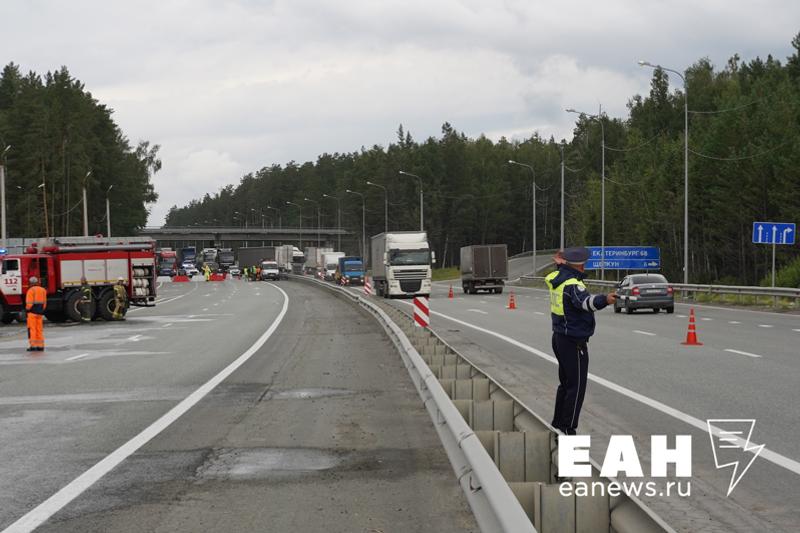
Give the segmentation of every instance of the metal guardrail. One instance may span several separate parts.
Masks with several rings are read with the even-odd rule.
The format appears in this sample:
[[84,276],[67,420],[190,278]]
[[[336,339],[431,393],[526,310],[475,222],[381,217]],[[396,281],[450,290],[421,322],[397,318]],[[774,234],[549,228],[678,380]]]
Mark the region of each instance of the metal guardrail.
[[483,532],[536,533],[535,528],[509,486],[488,454],[475,432],[471,429],[449,397],[440,383],[401,328],[377,305],[343,288],[311,278],[300,276],[292,276],[324,287],[348,298],[375,316],[398,348],[415,386],[429,413],[480,528]]
[[[464,492],[482,531],[521,532],[536,532],[536,524],[544,530],[561,530],[572,521],[576,531],[612,531],[618,533],[674,533],[673,529],[640,500],[623,494],[603,500],[556,498],[557,444],[556,434],[548,422],[531,410],[515,396],[451,346],[432,330],[413,327],[410,316],[391,306],[385,312],[380,305],[343,288],[309,278],[292,276],[318,284],[358,304],[376,317],[398,348],[414,383],[429,412]],[[527,469],[538,470],[537,479],[512,479],[507,476],[515,468],[498,458],[513,456],[513,452],[522,453]],[[490,410],[496,417],[506,406],[510,427],[481,427],[476,421],[482,411],[485,425],[486,404],[492,404]],[[599,480],[600,466],[591,459],[595,472],[594,480]],[[407,322],[399,327],[390,314],[398,320],[405,318]],[[607,477],[606,484],[617,481]]]
[[[793,299],[800,305],[800,288],[796,288],[745,286],[713,285],[695,284],[670,283],[673,289],[693,294],[717,294],[770,297],[777,298],[788,298]],[[583,281],[588,285],[592,285],[604,287],[616,287],[619,282],[606,280],[586,279]],[[520,278],[522,279],[543,282],[545,277],[525,275]]]

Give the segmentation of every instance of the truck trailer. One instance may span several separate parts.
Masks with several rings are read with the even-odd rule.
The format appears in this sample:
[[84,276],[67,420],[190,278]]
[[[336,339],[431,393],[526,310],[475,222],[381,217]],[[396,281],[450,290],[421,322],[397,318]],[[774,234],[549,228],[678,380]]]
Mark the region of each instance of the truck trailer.
[[383,233],[373,236],[371,240],[371,262],[373,282],[377,295],[387,298],[398,296],[429,296],[431,292],[431,265],[435,263],[435,255],[430,248],[426,232],[422,231],[399,232]]
[[178,267],[177,262],[177,253],[170,248],[162,248],[156,252],[158,271],[158,276],[167,276],[171,277],[176,275]]
[[315,274],[323,268],[323,254],[334,252],[334,249],[330,247],[307,247],[305,250],[305,262],[304,269],[307,274]]
[[45,317],[52,322],[81,319],[81,278],[85,277],[92,289],[93,297],[91,313],[93,318],[113,319],[114,301],[113,287],[121,277],[125,284],[129,304],[136,306],[154,306],[156,295],[156,268],[155,241],[147,237],[64,237],[60,238],[41,239],[22,254],[3,256],[2,261],[2,273],[0,277],[0,316],[3,322],[8,323],[23,312],[25,295],[30,287],[29,279],[33,276],[38,277],[48,296]]
[[263,261],[276,261],[276,246],[263,246],[261,247],[243,247],[238,249],[239,264],[240,268],[257,266]]
[[226,273],[230,267],[236,263],[235,258],[234,251],[230,248],[220,248],[218,251],[218,262],[221,269]]
[[460,266],[463,292],[467,294],[477,294],[480,289],[498,294],[502,293],[505,282],[508,278],[508,268],[507,245],[503,244],[494,244],[490,245],[474,245],[462,247],[460,251]]

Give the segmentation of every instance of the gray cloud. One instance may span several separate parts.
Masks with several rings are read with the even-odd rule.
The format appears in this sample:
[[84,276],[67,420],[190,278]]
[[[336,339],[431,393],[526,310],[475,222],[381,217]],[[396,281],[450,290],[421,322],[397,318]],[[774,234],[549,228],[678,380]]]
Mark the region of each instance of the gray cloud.
[[161,224],[168,208],[237,181],[242,174],[273,163],[308,160],[323,152],[346,151],[391,141],[400,122],[418,139],[437,134],[445,120],[471,135],[525,137],[536,131],[559,138],[570,136],[574,117],[562,112],[566,106],[594,110],[600,102],[612,115],[623,115],[628,98],[647,91],[651,72],[635,66],[641,57],[681,70],[703,56],[722,66],[734,52],[746,59],[769,54],[784,60],[800,19],[800,3],[782,0],[755,3],[714,0],[650,2],[628,0],[547,2],[523,0],[349,1],[345,2],[300,0],[252,1],[167,0],[120,3],[95,0],[76,2],[5,0],[2,6],[4,33],[0,59],[42,72],[66,65],[100,100],[114,109],[116,120],[132,140],[146,139],[162,145],[163,170],[154,179],[161,199],[152,209],[151,224]]

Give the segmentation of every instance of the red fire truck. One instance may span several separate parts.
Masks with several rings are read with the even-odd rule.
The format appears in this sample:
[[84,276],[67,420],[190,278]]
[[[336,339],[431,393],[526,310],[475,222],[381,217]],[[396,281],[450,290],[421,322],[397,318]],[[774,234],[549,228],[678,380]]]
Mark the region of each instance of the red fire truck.
[[69,237],[42,239],[26,250],[24,254],[3,256],[0,278],[0,320],[6,324],[21,316],[24,306],[24,298],[29,286],[29,279],[33,276],[39,278],[48,295],[46,318],[51,321],[81,320],[80,291],[81,277],[85,277],[94,294],[92,317],[111,321],[114,307],[113,286],[120,277],[124,280],[130,305],[141,306],[153,306],[156,295],[156,275],[155,242],[147,237],[115,237],[110,239],[99,237]]

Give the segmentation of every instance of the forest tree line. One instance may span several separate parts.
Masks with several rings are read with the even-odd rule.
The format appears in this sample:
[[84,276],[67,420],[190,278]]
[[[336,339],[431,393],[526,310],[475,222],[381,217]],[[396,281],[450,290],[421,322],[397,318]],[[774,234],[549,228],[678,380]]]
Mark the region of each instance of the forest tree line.
[[11,63],[4,67],[0,79],[0,150],[6,173],[7,217],[7,232],[9,237],[28,237],[82,235],[82,186],[86,184],[89,235],[106,234],[106,194],[110,200],[112,235],[128,235],[147,224],[148,204],[155,202],[157,197],[150,179],[160,168],[157,146],[142,141],[133,147],[112,118],[112,110],[97,101],[81,82],[71,76],[66,67],[42,76],[34,72],[23,74],[18,65]]
[[[561,149],[565,156],[566,238],[567,245],[600,245],[602,124],[589,116],[578,117],[572,141],[564,144],[535,135],[520,141],[469,138],[446,123],[439,137],[417,141],[400,126],[396,142],[351,153],[322,154],[313,162],[268,166],[243,177],[239,183],[170,210],[167,225],[242,224],[244,214],[254,215],[250,223],[261,224],[261,213],[269,224],[277,224],[277,213],[264,206],[280,207],[283,225],[298,225],[298,209],[286,205],[286,201],[303,204],[304,226],[316,226],[316,206],[303,202],[304,197],[320,200],[326,228],[336,226],[336,202],[322,199],[323,194],[341,197],[344,227],[357,234],[361,231],[361,199],[344,191],[350,189],[366,194],[368,236],[381,232],[384,224],[383,190],[365,185],[367,179],[389,188],[389,230],[418,229],[418,180],[397,174],[401,169],[420,176],[423,180],[425,224],[441,264],[456,264],[460,246],[477,243],[507,243],[511,254],[531,249],[532,175],[526,168],[507,164],[512,159],[534,167],[537,187],[537,249],[555,248],[559,243]],[[794,54],[783,62],[770,56],[745,62],[734,55],[722,69],[716,69],[707,59],[700,60],[685,71],[689,97],[690,274],[692,282],[760,283],[770,270],[770,246],[751,244],[752,221],[799,221],[800,212],[800,35],[793,40]],[[661,247],[664,271],[670,279],[682,280],[683,249],[684,131],[684,89],[681,81],[656,68],[649,94],[630,97],[627,117],[601,116],[606,141],[606,245],[653,245]],[[797,263],[797,246],[778,247],[778,264]]]

